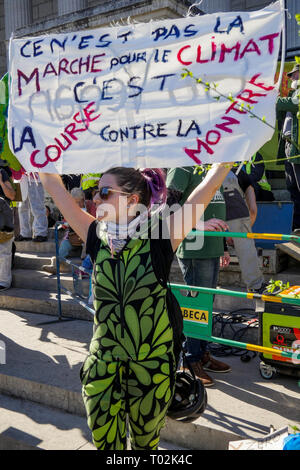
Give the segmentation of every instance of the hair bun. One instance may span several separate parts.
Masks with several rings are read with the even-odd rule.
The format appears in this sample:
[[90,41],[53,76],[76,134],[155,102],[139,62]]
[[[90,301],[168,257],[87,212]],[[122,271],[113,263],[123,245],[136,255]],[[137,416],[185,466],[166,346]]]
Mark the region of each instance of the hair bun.
[[165,174],[163,170],[159,168],[146,168],[139,170],[146,180],[150,188],[151,192],[151,206],[154,204],[165,204],[167,197],[167,190],[165,180]]

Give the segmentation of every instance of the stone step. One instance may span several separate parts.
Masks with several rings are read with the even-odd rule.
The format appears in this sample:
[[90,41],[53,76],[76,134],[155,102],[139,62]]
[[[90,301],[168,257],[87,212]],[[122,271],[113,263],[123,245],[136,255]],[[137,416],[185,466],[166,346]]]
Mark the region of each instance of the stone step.
[[[3,310],[0,312],[2,320],[0,339],[5,346],[6,356],[5,364],[0,365],[0,391],[3,395],[31,401],[84,417],[85,412],[82,403],[79,370],[86,356],[92,333],[92,323],[83,321],[51,323],[51,317],[21,312]],[[272,381],[266,381],[260,377],[258,356],[246,364],[234,356],[229,356],[224,359],[232,368],[231,374],[212,374],[216,383],[215,387],[207,389],[208,403],[206,411],[192,422],[184,423],[167,418],[162,434],[162,439],[175,445],[189,449],[208,450],[227,450],[229,441],[261,437],[269,433],[271,423],[276,429],[289,425],[297,424],[299,420],[299,388],[296,380],[290,377],[281,376]]]
[[[87,450],[92,451],[97,449],[92,442],[91,433],[88,427],[86,418],[30,401],[3,395],[0,394],[1,410],[0,435],[0,450]],[[158,450],[189,450],[182,447],[171,444],[165,441],[161,440]],[[127,448],[130,449],[130,444],[128,439]]]
[[[61,324],[44,322],[40,315],[18,312],[0,311],[6,326],[0,335],[0,340],[4,340],[6,352],[6,364],[0,365],[0,391],[3,395],[36,403],[84,418],[86,416],[81,394],[81,386],[79,378],[79,370],[86,355],[93,328],[90,323],[77,321]],[[173,422],[168,417],[166,425],[162,433],[162,439],[177,446],[193,449],[201,449],[204,444],[197,440],[197,435],[198,428],[193,423],[183,423]],[[218,435],[219,445],[223,448],[231,440],[241,438],[233,433],[221,432]],[[186,438],[188,434],[193,435],[191,447]],[[174,434],[174,423],[176,428],[176,439],[171,438]],[[180,436],[177,428],[182,426]]]
[[91,440],[91,434],[88,428],[85,417],[80,416],[64,412],[60,410],[22,399],[9,397],[10,396],[0,395],[1,407],[0,436],[0,450],[96,450]]
[[[39,271],[28,269],[14,269],[12,272],[12,286],[16,288],[47,291],[48,292],[57,292],[57,275],[52,275],[44,271]],[[71,274],[65,273],[60,276],[62,286],[74,293],[73,279]],[[89,292],[89,279],[85,279],[80,281],[82,288],[83,294],[87,296]]]
[[[55,231],[54,227],[50,227],[52,228],[48,228],[48,240],[52,240],[51,241],[55,239]],[[63,238],[65,234],[65,230],[58,230],[58,238],[61,239]]]
[[23,253],[16,252],[15,257],[14,265],[14,269],[24,269],[41,270],[42,266],[45,265],[50,264],[50,259],[54,256],[52,252],[48,253],[25,252]]
[[[3,308],[34,313],[49,315],[58,317],[58,306],[57,293],[47,291],[43,291],[24,288],[12,288],[8,290],[0,293],[0,309]],[[93,321],[93,315],[83,307],[70,296],[62,293],[62,317],[67,317],[82,320]]]
[[55,242],[50,240],[49,240],[45,242],[44,242],[22,241],[24,242],[15,242],[16,246],[16,251],[22,253],[53,253],[54,256],[55,254]]
[[[276,273],[264,273],[264,278],[267,283],[271,280],[281,280],[285,284],[289,282],[291,286],[294,285],[300,285],[300,274],[299,263],[298,266],[292,266],[283,271]],[[240,271],[228,271],[228,273],[225,269],[220,271],[219,280],[219,285],[227,289],[231,286],[235,289],[238,287],[242,287],[245,291],[245,284],[243,281],[242,276]]]
[[[55,256],[53,253],[42,253],[30,252],[20,253],[16,252],[15,258],[14,269],[30,269],[40,271],[43,265],[49,265],[51,261],[51,258]],[[81,265],[81,259],[78,257],[70,258],[71,262],[78,265]],[[71,272],[71,266],[70,269]]]

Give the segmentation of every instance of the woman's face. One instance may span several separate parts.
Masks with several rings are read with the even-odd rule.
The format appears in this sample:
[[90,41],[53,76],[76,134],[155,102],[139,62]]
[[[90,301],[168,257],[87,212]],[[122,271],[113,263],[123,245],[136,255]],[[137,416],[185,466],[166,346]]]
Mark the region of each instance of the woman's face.
[[108,188],[112,190],[108,194],[108,199],[101,199],[100,193],[97,193],[94,198],[97,208],[97,218],[106,222],[110,221],[119,224],[128,222],[127,217],[130,202],[134,197],[135,195],[124,194],[122,188],[118,187],[117,181],[115,175],[108,174],[104,174],[100,179],[98,187],[100,192],[102,188]]

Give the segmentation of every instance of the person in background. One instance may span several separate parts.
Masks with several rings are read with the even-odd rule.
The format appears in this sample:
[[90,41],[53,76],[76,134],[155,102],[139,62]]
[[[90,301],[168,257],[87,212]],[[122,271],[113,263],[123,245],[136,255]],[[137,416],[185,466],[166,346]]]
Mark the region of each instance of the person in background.
[[99,179],[101,178],[101,173],[89,173],[87,174],[83,174],[81,175],[80,186],[83,191],[84,191],[86,200],[93,200],[94,194],[97,192]]
[[[216,288],[217,286],[220,263],[225,267],[229,264],[229,258],[228,251],[224,252],[224,238],[210,237],[204,237],[204,242],[202,246],[197,249],[186,238],[179,246],[176,253],[179,265],[183,275],[185,283],[190,286]],[[197,339],[188,337],[186,346],[187,348],[187,357],[195,374],[202,382],[205,387],[210,387],[215,384],[214,379],[206,372],[219,373],[226,373],[231,370],[230,366],[212,357],[208,349],[208,345],[207,341]],[[189,196],[200,184],[204,180],[205,172],[200,174],[195,171],[194,167],[171,168],[167,174],[167,186],[173,196],[173,200],[168,200],[169,205],[176,202],[175,199],[177,194],[177,201],[181,206],[185,203]],[[225,221],[225,202],[222,193],[222,191],[218,190],[209,204],[204,213],[204,226],[201,230],[212,231],[226,231],[228,227]]]
[[[48,223],[44,199],[44,190],[37,174],[31,174],[28,176],[24,174],[20,181],[23,195],[27,191],[27,198],[21,202],[18,207],[18,211],[20,228],[20,234],[16,237],[16,241],[27,241],[31,240],[34,242],[45,242],[48,238]],[[31,226],[31,212],[33,216],[33,223],[31,228]],[[22,190],[26,187],[26,191]]]
[[0,167],[0,172],[0,292],[9,289],[11,285],[12,279],[11,269],[12,265],[12,251],[14,236],[13,212],[9,205],[10,201],[14,200],[15,196],[15,191],[10,181],[10,172],[9,168]]
[[258,202],[265,202],[263,201],[271,202],[275,200],[271,187],[267,180],[265,168],[262,155],[258,152],[253,155],[250,161],[245,164],[244,169],[255,192],[256,200]]
[[[62,228],[66,230],[65,236],[61,242],[59,249],[59,257],[63,258],[67,258],[70,254],[72,250],[78,251],[81,255],[84,248],[84,243],[80,237],[76,233],[69,225],[66,221],[62,221],[61,229]],[[77,205],[84,211],[90,214],[94,217],[96,216],[96,208],[95,204],[91,201],[85,200],[85,196],[83,192],[80,188],[76,187],[71,190],[70,194],[74,199]],[[41,269],[51,274],[56,274],[56,257],[51,257],[51,265],[43,265]],[[60,264],[60,272],[69,272],[70,270],[69,265],[61,259]],[[85,254],[81,257],[85,258]]]
[[[296,64],[292,70],[287,75],[291,81],[291,88],[287,97],[279,97],[276,104],[277,118],[284,122],[282,133],[282,138],[279,143],[280,146],[281,141],[285,142],[285,155],[287,158],[294,157],[300,154],[300,151],[297,147],[299,140],[299,121],[297,115],[299,111],[299,91],[298,87],[299,83],[299,69],[300,65]],[[287,190],[289,191],[291,200],[294,204],[293,224],[292,227],[293,230],[300,230],[300,157],[284,161],[285,167],[285,173]]]
[[[252,228],[257,216],[257,210],[256,199],[254,189],[251,185],[251,181],[248,175],[243,170],[239,170],[238,176],[231,170],[223,182],[224,196],[226,203],[226,222],[231,232],[251,232]],[[267,284],[264,280],[264,277],[259,266],[258,256],[254,240],[246,238],[227,239],[228,244],[234,246],[235,251],[239,261],[242,277],[247,287],[248,291],[260,294],[265,290]]]
[[[90,273],[92,272],[93,264],[91,258],[89,254],[87,254],[84,258],[82,262],[82,267],[83,267]],[[97,191],[94,195],[93,200],[94,205],[95,205],[96,211],[97,213],[97,209],[101,204],[101,199],[99,193],[99,191]],[[86,201],[88,201],[87,199]]]
[[63,176],[62,174],[62,180],[66,189],[70,192],[73,188],[80,187],[81,179],[81,175],[77,175],[73,174],[68,175],[64,174]]
[[46,207],[46,214],[48,222],[48,228],[50,228],[54,227],[54,226],[56,222],[52,215],[50,207],[48,205],[44,206]]

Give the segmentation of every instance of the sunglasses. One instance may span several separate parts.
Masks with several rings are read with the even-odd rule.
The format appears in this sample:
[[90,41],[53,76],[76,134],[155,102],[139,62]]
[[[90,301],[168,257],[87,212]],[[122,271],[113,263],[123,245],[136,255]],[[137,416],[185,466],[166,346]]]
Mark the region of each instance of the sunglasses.
[[101,189],[100,187],[96,194],[100,194],[99,195],[102,200],[108,200],[112,193],[118,193],[128,195],[132,195],[129,193],[118,190],[113,189],[109,187],[102,187]]

